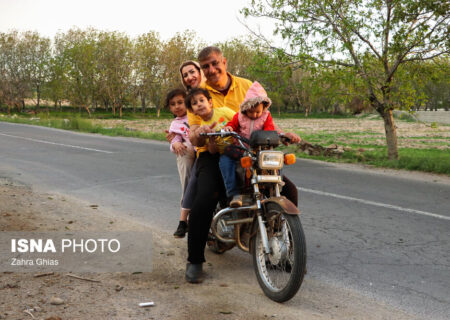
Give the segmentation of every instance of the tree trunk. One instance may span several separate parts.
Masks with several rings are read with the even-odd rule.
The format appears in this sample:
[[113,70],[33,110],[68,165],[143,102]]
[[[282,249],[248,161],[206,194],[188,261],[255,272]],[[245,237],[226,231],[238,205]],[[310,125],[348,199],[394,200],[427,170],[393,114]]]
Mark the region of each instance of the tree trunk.
[[388,159],[391,160],[398,160],[398,151],[397,136],[396,127],[394,123],[394,121],[392,109],[386,109],[381,112],[379,111],[382,117],[384,122],[386,138],[388,155]]
[[145,113],[146,111],[146,101],[145,97],[141,97],[141,103],[142,109],[142,113]]
[[39,112],[40,106],[40,86],[37,86],[37,100],[35,108],[35,113],[37,114]]

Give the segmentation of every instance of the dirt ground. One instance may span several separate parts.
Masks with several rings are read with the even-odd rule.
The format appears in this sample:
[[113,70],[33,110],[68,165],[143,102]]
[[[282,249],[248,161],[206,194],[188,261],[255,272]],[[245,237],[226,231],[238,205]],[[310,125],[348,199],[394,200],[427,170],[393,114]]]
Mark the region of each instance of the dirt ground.
[[[206,278],[202,284],[190,284],[183,281],[186,255],[186,239],[174,239],[171,234],[161,231],[154,227],[120,217],[103,209],[64,195],[43,193],[5,179],[0,179],[0,231],[62,231],[66,230],[81,231],[148,231],[153,233],[153,271],[149,273],[103,273],[77,274],[83,278],[99,281],[95,282],[70,277],[65,273],[55,273],[41,277],[34,273],[0,273],[0,319],[171,319],[374,319],[413,319],[414,317],[346,289],[332,287],[306,275],[302,287],[295,298],[284,304],[275,303],[264,296],[254,276],[248,277],[251,261],[250,256],[241,259],[247,264],[240,266],[226,258],[229,253],[219,256],[207,251]],[[150,301],[155,303],[154,307],[140,308],[137,303]],[[55,305],[50,302],[55,297],[61,299],[61,304]]]

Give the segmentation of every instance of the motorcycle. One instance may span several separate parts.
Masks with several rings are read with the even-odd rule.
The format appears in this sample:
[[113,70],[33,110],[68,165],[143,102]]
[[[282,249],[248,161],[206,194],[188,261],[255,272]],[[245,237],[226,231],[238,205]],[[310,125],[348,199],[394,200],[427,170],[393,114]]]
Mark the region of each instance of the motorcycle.
[[200,135],[212,137],[216,136],[235,138],[239,144],[233,146],[243,152],[240,160],[245,182],[241,191],[243,198],[242,206],[234,208],[228,206],[215,212],[211,225],[207,245],[214,252],[220,254],[236,246],[244,251],[252,254],[254,270],[259,284],[266,296],[277,302],[284,302],[292,298],[300,288],[306,271],[306,246],[304,233],[299,216],[300,212],[292,202],[279,194],[284,183],[280,171],[284,165],[289,165],[295,163],[295,155],[273,150],[283,141],[288,141],[287,137],[280,135],[275,131],[254,131],[249,140],[234,132],[221,131],[213,133],[204,133]]

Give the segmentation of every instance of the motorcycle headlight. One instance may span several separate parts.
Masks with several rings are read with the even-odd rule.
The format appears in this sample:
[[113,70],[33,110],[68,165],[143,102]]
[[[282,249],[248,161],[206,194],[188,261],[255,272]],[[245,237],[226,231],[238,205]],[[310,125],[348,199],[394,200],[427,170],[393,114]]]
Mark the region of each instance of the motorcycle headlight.
[[259,154],[259,167],[262,169],[267,169],[271,170],[276,169],[280,169],[283,167],[284,159],[284,155],[282,152],[278,151],[261,151]]

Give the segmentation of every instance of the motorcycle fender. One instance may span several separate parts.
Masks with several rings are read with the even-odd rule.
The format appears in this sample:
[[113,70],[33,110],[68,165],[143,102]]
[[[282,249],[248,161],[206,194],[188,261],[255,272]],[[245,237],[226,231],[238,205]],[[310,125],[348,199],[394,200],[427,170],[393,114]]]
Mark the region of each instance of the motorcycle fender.
[[[280,197],[273,197],[262,200],[262,205],[265,206],[271,203],[273,203],[279,206],[286,214],[293,215],[300,215],[300,212],[298,208],[289,200],[286,197],[282,196]],[[250,236],[250,239],[254,237],[258,231],[258,221],[255,216],[255,218],[251,228],[252,232]],[[251,250],[253,250],[252,241],[250,241],[250,245],[249,246],[250,252],[254,252]]]
[[286,213],[290,215],[299,215],[300,213],[299,209],[289,200],[286,197],[283,196],[279,197],[273,197],[262,200],[262,205],[266,205],[269,203],[274,203],[281,207],[282,210]]

